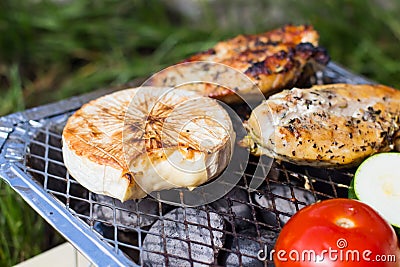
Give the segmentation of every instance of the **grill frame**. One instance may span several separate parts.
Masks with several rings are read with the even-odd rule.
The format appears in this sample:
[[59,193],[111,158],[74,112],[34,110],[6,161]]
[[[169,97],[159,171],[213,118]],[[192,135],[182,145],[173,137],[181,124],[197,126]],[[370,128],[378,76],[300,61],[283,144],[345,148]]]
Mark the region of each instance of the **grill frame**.
[[56,198],[47,192],[27,170],[25,151],[29,145],[29,142],[36,133],[34,129],[27,129],[21,128],[21,125],[25,125],[30,123],[40,127],[38,121],[44,121],[49,118],[70,112],[77,109],[86,102],[100,96],[113,91],[113,89],[104,89],[81,96],[38,107],[21,112],[16,113],[0,118],[0,177],[11,186],[12,189],[17,193],[42,217],[89,260],[97,265],[114,266],[135,266],[130,259],[126,257],[119,251],[103,242],[99,242],[99,236],[92,231],[87,231],[87,225],[76,217],[66,208],[61,205]]
[[[59,133],[55,133],[50,126],[55,125],[61,125],[71,113],[90,100],[118,89],[118,88],[100,90],[92,93],[23,111],[0,118],[0,177],[4,180],[42,217],[88,259],[96,265],[115,266],[140,266],[141,261],[134,261],[120,249],[121,245],[126,246],[127,244],[118,240],[119,231],[126,226],[120,225],[115,221],[116,203],[112,202],[108,207],[113,211],[113,218],[114,235],[113,240],[106,238],[93,228],[93,206],[99,204],[89,191],[87,197],[77,196],[69,192],[71,188],[80,185],[66,173],[65,177],[60,176],[49,173],[49,164],[59,164],[59,162],[49,159],[49,153],[61,153],[60,148],[55,145],[49,145],[50,138],[59,138]],[[297,211],[301,202],[297,200],[293,190],[294,185],[289,185],[291,178],[298,176],[302,180],[306,180],[310,177],[314,177],[314,181],[310,181],[311,186],[317,183],[328,184],[332,189],[332,194],[325,194],[311,188],[313,193],[320,193],[318,199],[340,196],[337,191],[342,186],[346,189],[346,184],[336,180],[337,171],[323,170],[327,175],[328,179],[315,179],[314,175],[308,173],[302,174],[290,169],[297,167],[289,165],[281,165],[285,170],[275,168],[275,171],[283,172],[287,179],[287,184],[291,189],[292,198],[284,199],[294,203]],[[341,82],[350,83],[373,83],[373,82],[352,73],[331,61],[321,76],[325,83],[337,83]],[[32,159],[30,152],[35,141],[40,148],[41,142],[36,139],[39,134],[44,134],[45,140],[44,153],[45,157],[36,159],[45,162],[44,170],[31,169],[27,161]],[[69,206],[71,202],[80,201],[89,206],[89,214],[87,218]],[[255,209],[259,208],[252,202],[252,195],[249,189],[250,175],[245,174],[244,185],[238,186],[249,193],[249,199],[253,217],[255,219]],[[145,230],[132,227],[126,229],[137,231],[138,235],[138,244],[129,248],[142,253],[142,235],[148,233],[149,229]],[[58,179],[62,182],[66,182],[65,193],[49,188],[49,180]],[[257,234],[255,241],[260,239],[259,224],[254,222]],[[166,211],[162,211],[161,203],[159,209],[160,213],[156,218],[164,218]],[[235,229],[224,234],[230,235],[236,235]],[[265,180],[267,173],[262,173],[260,179]],[[42,182],[34,174],[45,177]],[[274,210],[277,219],[284,214],[278,213]],[[351,176],[351,172],[343,171],[344,175]],[[221,248],[227,253],[232,252],[232,250]],[[284,198],[275,194],[272,198]],[[279,231],[279,226],[271,230]],[[226,216],[232,216],[231,210]],[[66,198],[65,203],[59,199]],[[193,260],[188,261],[193,265]],[[255,164],[253,160],[249,164]],[[279,183],[285,184],[284,180]]]

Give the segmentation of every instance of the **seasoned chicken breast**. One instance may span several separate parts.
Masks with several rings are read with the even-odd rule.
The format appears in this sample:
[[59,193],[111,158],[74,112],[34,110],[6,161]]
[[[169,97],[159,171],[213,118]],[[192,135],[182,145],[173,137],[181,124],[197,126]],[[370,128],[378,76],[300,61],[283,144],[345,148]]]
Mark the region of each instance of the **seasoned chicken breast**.
[[153,191],[181,187],[192,189],[217,176],[228,164],[232,153],[235,134],[229,115],[215,100],[190,91],[167,88],[147,88],[143,87],[123,90],[94,100],[84,105],[69,118],[62,134],[64,163],[71,175],[86,188],[94,192],[118,198],[122,201],[140,198]]
[[[205,81],[213,84],[197,85],[197,90],[208,96],[230,103],[241,100],[236,94],[253,95],[255,100],[260,100],[258,94],[260,89],[264,95],[269,95],[283,88],[291,88],[296,82],[302,73],[306,65],[323,66],[328,63],[329,57],[324,49],[318,46],[319,34],[309,25],[302,25],[298,26],[288,25],[281,28],[255,35],[240,35],[230,40],[219,42],[211,49],[194,55],[185,60],[180,64],[170,67],[156,74],[147,81],[147,85],[166,86],[176,86],[184,83],[200,81]],[[214,66],[210,63],[219,63],[231,68],[243,74],[250,79],[251,83],[244,82],[242,77],[236,73],[233,74],[220,66]]]
[[272,96],[257,107],[253,111],[247,123],[250,140],[256,144],[256,153],[266,154],[271,157],[299,164],[323,166],[333,166],[357,164],[366,157],[377,152],[392,150],[400,125],[400,91],[381,85],[366,85],[333,84],[312,87],[308,89],[298,89],[286,90]]

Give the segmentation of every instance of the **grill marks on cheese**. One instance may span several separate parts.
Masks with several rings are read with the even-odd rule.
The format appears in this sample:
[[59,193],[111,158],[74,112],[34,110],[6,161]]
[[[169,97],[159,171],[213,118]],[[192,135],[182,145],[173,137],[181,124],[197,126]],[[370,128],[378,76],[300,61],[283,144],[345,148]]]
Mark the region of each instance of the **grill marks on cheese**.
[[[98,177],[86,177],[84,173],[86,166],[84,162],[88,160],[97,166],[100,170],[102,166],[109,166],[116,172],[121,172],[120,177],[127,180],[131,188],[125,189],[115,189],[115,192],[127,191],[122,195],[113,195],[109,191],[107,194],[123,200],[141,197],[145,194],[135,185],[137,175],[150,181],[142,181],[146,193],[153,191],[152,185],[161,188],[172,188],[177,186],[164,181],[162,177],[156,178],[157,168],[170,164],[168,157],[174,155],[177,165],[171,164],[170,168],[176,168],[181,172],[179,164],[184,164],[189,169],[196,164],[197,168],[204,165],[206,169],[200,174],[195,174],[192,179],[201,179],[197,181],[190,181],[190,173],[183,177],[173,177],[179,181],[181,186],[196,186],[200,180],[204,181],[214,177],[221,172],[229,161],[231,155],[232,143],[235,137],[231,121],[225,110],[213,99],[202,96],[195,92],[168,88],[144,87],[124,90],[94,100],[84,105],[69,118],[63,132],[63,143],[64,161],[69,171],[79,181],[89,180],[86,184],[96,187],[96,193],[103,193],[101,186],[103,178],[108,181],[118,181],[119,177],[107,177],[99,171]],[[151,181],[146,177],[146,171],[152,174]],[[75,170],[73,165],[77,163],[82,170]],[[78,163],[80,158],[83,163]]]
[[[189,105],[194,103],[191,98],[197,94],[189,93],[187,97],[180,96],[176,99],[163,99],[164,102],[171,102],[170,106],[162,102],[151,103],[139,96],[134,98],[135,92],[131,89],[114,94],[113,97],[101,98],[90,103],[86,104],[71,117],[70,121],[63,134],[69,141],[69,147],[75,150],[79,156],[85,156],[92,160],[124,168],[128,170],[123,153],[124,149],[128,147],[132,150],[126,152],[131,160],[143,153],[150,153],[154,150],[178,146],[183,150],[192,150],[201,151],[205,148],[201,143],[201,139],[194,135],[211,135],[215,141],[219,139],[221,131],[212,131],[217,127],[222,127],[219,123],[211,120],[205,116],[197,117],[190,111],[193,107],[181,107],[179,117],[175,114],[171,117],[175,109],[174,104],[179,104],[188,101]],[[177,140],[177,130],[189,121],[203,129],[206,133],[193,132],[188,129],[180,133]],[[122,145],[124,140],[129,142],[129,146]],[[225,142],[228,136],[224,137],[219,143]],[[207,153],[215,152],[215,147]],[[127,99],[137,103],[130,103]],[[183,110],[188,109],[188,114]],[[130,104],[132,108],[128,108]],[[150,90],[157,90],[152,88]]]
[[377,152],[386,151],[393,149],[396,134],[399,130],[400,100],[400,92],[392,88],[379,85],[358,85],[334,84],[332,85],[315,86],[309,89],[299,89],[295,88],[272,96],[255,109],[248,122],[251,134],[259,146],[260,152],[281,159],[296,163],[311,165],[341,165],[357,163],[366,157]]
[[[85,157],[92,161],[105,165],[109,165],[118,168],[129,169],[123,158],[122,130],[124,126],[125,111],[129,105],[129,101],[133,96],[133,91],[122,91],[113,98],[102,98],[90,102],[84,105],[71,116],[68,121],[63,133],[64,138],[68,141],[68,145],[70,149],[75,151],[78,156]],[[133,138],[131,142],[136,142]]]

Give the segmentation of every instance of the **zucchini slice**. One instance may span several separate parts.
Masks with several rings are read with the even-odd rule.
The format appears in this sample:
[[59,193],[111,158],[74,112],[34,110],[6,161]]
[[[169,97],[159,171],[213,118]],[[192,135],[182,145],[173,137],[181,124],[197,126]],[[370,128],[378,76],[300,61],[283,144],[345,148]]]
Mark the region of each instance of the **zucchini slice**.
[[358,200],[358,199],[355,193],[354,186],[354,179],[352,179],[348,190],[348,198],[350,199],[354,199]]
[[356,198],[374,208],[384,218],[395,227],[400,227],[400,214],[399,210],[400,206],[400,153],[390,152],[376,154],[366,159],[358,168],[354,177],[354,190]]

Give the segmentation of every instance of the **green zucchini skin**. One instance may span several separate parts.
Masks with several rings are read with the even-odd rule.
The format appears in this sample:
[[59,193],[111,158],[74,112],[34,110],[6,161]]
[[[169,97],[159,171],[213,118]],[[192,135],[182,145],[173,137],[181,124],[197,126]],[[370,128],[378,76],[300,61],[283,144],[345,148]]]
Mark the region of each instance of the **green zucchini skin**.
[[[361,200],[358,199],[356,193],[355,194],[354,183],[354,178],[353,178],[350,183],[348,191],[348,197],[349,199],[353,199],[361,201]],[[394,229],[398,238],[400,239],[400,228],[393,225],[392,226]]]
[[352,179],[348,190],[348,198],[350,199],[354,199],[358,200],[358,199],[355,192],[354,185],[354,179]]

